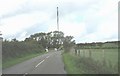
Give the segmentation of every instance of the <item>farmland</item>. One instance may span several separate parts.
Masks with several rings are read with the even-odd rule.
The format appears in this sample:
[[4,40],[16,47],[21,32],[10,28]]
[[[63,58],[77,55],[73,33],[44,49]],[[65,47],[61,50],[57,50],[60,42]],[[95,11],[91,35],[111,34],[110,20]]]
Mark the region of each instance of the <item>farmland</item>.
[[92,45],[91,47],[91,44],[82,46],[77,46],[77,51],[79,52],[75,53],[77,52],[73,52],[76,50],[72,50],[72,54],[71,52],[67,53],[65,53],[63,54],[63,58],[65,65],[66,71],[67,69],[68,74],[117,74],[118,72],[118,48],[115,46],[117,46],[116,44],[108,43],[103,43],[105,44],[101,44],[100,46],[96,45],[98,46],[94,46]]
[[[109,62],[111,62],[114,66],[117,62],[118,64],[118,49],[83,49],[81,50],[81,54],[79,55],[84,56],[83,51],[85,51],[85,57],[89,57],[89,50],[93,53],[92,54],[91,57],[95,60],[103,61],[102,60],[104,59],[108,61]],[[102,51],[104,50],[104,52]],[[105,58],[103,58],[103,57],[104,57]]]

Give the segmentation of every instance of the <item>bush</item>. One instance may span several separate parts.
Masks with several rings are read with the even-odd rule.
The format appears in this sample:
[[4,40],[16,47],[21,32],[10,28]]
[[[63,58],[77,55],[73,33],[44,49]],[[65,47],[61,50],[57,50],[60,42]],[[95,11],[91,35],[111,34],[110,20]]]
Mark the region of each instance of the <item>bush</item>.
[[27,54],[40,53],[42,52],[43,48],[43,47],[36,42],[33,43],[29,42],[3,42],[2,51],[3,49],[2,54],[3,58],[2,56],[3,60],[3,62],[6,61],[11,58],[15,58],[25,56]]

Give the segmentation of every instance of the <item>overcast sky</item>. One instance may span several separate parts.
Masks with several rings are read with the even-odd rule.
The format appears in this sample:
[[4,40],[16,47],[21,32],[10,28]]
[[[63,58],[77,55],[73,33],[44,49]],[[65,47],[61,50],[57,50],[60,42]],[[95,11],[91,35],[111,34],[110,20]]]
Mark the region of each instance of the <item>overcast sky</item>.
[[3,35],[2,36],[3,38],[8,39],[16,38],[19,40],[23,40],[27,37],[28,37],[32,34],[40,32],[48,32],[52,31],[57,30],[56,19],[56,8],[58,5],[59,9],[59,19],[60,31],[62,31],[66,34],[64,35],[72,35],[76,41],[77,43],[84,42],[90,42],[109,41],[118,40],[118,1],[120,0],[0,0],[0,31],[1,31]]

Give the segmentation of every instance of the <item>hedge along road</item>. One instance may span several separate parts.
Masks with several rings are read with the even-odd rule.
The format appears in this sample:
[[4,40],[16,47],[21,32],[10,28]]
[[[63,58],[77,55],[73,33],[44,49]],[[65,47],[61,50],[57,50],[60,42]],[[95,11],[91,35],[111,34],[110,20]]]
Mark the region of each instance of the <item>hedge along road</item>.
[[9,68],[7,68],[2,71],[4,75],[5,74],[66,74],[66,71],[64,69],[64,64],[62,60],[62,58],[61,51],[54,51],[50,52],[46,54],[39,56],[23,62],[13,66]]

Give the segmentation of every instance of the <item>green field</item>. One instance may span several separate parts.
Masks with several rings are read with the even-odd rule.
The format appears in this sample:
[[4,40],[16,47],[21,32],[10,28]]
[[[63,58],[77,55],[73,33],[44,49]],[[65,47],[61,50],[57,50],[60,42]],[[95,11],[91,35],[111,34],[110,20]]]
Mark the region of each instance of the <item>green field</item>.
[[28,54],[21,57],[12,58],[8,59],[4,62],[2,62],[2,68],[4,69],[12,66],[22,62],[30,59],[41,55],[45,53],[43,52],[44,53],[40,53]]
[[[110,61],[113,65],[117,65],[115,64],[118,63],[118,49],[85,49],[80,49],[82,50],[80,55],[83,56],[83,54],[84,56],[83,51],[85,51],[85,57],[89,57],[89,50],[91,50],[92,54],[92,58],[96,60],[102,61],[105,57],[105,60]],[[104,50],[104,54],[103,51],[103,50]],[[104,55],[104,58],[103,57]]]
[[[63,58],[65,65],[66,70],[68,74],[92,74],[90,73],[95,74],[113,74],[118,73],[118,49],[80,49],[83,51],[80,51],[80,55],[77,55],[69,53],[65,53],[63,54]],[[89,50],[91,50],[91,57],[89,57]],[[103,55],[103,51],[101,50],[104,50],[104,57]],[[104,59],[105,61],[104,66],[103,63]]]

